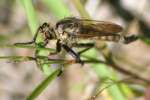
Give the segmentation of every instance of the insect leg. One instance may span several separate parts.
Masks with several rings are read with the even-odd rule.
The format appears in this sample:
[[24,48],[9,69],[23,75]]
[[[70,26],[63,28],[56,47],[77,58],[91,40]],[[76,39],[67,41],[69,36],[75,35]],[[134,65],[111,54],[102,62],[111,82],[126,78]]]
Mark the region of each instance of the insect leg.
[[44,41],[44,46],[46,46],[48,44],[49,40],[47,37],[45,40],[44,38],[45,43]]
[[76,58],[76,62],[81,63],[83,66],[84,62],[80,59],[80,55],[78,54],[69,47],[68,46],[63,44],[62,47],[74,57]]
[[138,38],[138,36],[134,35],[130,35],[132,36],[125,36],[123,37],[124,39],[123,43],[127,44],[137,40]]
[[27,42],[23,43],[15,43],[15,45],[20,44],[31,44],[35,43],[37,37],[39,32],[42,28],[41,25],[37,30],[32,40],[32,41]]
[[54,55],[60,52],[61,50],[61,45],[60,40],[57,40],[56,47],[56,51],[49,54],[50,55]]
[[76,43],[72,45],[75,47],[79,47],[86,48],[78,52],[79,56],[80,55],[93,47],[94,47],[94,43]]

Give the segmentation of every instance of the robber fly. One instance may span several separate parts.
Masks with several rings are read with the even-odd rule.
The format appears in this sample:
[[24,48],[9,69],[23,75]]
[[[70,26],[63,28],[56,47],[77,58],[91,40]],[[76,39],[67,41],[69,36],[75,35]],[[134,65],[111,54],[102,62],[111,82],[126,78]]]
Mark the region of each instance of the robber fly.
[[[101,40],[112,41],[117,42],[122,41],[127,44],[137,39],[137,37],[133,35],[131,36],[123,36],[117,33],[124,31],[123,30],[123,28],[119,25],[109,22],[104,21],[100,21],[85,19],[81,19],[73,17],[68,17],[59,21],[53,26],[47,23],[43,23],[38,29],[32,41],[20,44],[30,44],[35,43],[38,33],[40,33],[44,34],[44,46],[46,46],[48,44],[49,40],[53,40],[53,39],[57,40],[56,45],[56,52],[50,54],[55,54],[59,53],[62,49],[62,48],[71,54],[76,60],[76,62],[83,64],[83,62],[80,58],[80,54],[92,47],[95,45],[92,43],[82,44],[84,43],[78,43],[79,40],[77,39],[90,39],[96,40],[94,39]],[[74,47],[79,47],[81,46],[86,48],[82,51],[77,53],[71,48]]]

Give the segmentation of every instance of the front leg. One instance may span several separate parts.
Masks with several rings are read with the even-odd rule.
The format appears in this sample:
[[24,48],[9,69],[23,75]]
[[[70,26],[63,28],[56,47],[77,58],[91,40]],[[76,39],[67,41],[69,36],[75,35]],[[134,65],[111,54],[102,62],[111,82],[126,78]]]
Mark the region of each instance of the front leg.
[[85,48],[77,53],[80,55],[85,52],[92,48],[93,46],[94,48],[94,43],[74,43],[73,46],[74,47],[80,48],[78,47],[83,48]]
[[22,45],[31,44],[35,43],[37,37],[40,30],[41,32],[42,28],[41,25],[37,30],[32,40],[32,41],[21,43],[16,43],[13,45],[24,44]]
[[81,63],[82,66],[84,63],[80,58],[80,55],[78,54],[69,47],[67,45],[63,44],[62,43],[62,47],[69,53],[76,59],[76,62]]
[[49,56],[52,55],[54,55],[60,52],[61,50],[61,45],[60,40],[57,40],[56,47],[56,51],[49,54]]
[[[16,43],[13,45],[23,44],[24,45],[28,44],[32,44],[36,42],[37,37],[40,32],[43,32],[43,28],[48,27],[49,27],[49,24],[48,23],[44,23],[40,26],[39,26],[32,40],[28,42],[20,43]],[[48,41],[47,38],[45,40],[47,41],[43,44],[46,45],[47,45]]]

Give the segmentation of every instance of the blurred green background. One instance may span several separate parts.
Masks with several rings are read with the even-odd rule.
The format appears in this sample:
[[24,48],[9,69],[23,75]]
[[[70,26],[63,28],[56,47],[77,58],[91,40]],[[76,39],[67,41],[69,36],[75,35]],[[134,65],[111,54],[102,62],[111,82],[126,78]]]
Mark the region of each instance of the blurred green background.
[[[149,0],[77,0],[1,0],[0,3],[0,100],[23,100],[27,99],[32,100],[32,99],[41,100],[85,100],[95,95],[97,100],[150,100],[150,91],[149,87],[150,79],[149,77],[150,73],[150,38],[150,5]],[[40,63],[38,67],[35,61],[25,61],[25,59],[20,58],[16,58],[16,56],[22,56],[26,57],[30,56],[34,56],[35,51],[38,51],[41,55],[45,55],[48,53],[40,49],[39,45],[35,48],[23,47],[19,47],[13,46],[13,43],[30,41],[34,35],[37,29],[42,23],[47,22],[54,26],[56,22],[68,16],[71,16],[79,18],[85,18],[97,20],[108,21],[113,22],[122,26],[125,30],[120,34],[129,35],[134,34],[139,36],[139,39],[136,41],[127,45],[119,43],[106,42],[102,41],[95,41],[96,47],[88,51],[82,55],[82,58],[85,58],[89,60],[96,59],[106,62],[106,64],[98,63],[85,64],[83,67],[79,64],[71,64],[63,65],[59,63],[56,64],[51,63],[47,65],[45,59],[40,59]],[[57,58],[72,59],[72,57],[64,52],[55,57]],[[55,41],[50,41],[48,48],[55,48]],[[59,72],[61,67],[64,67],[63,73],[58,78],[57,76]],[[17,62],[13,60],[17,59],[22,60]],[[104,49],[101,48],[105,45]],[[41,41],[39,37],[39,41]]]

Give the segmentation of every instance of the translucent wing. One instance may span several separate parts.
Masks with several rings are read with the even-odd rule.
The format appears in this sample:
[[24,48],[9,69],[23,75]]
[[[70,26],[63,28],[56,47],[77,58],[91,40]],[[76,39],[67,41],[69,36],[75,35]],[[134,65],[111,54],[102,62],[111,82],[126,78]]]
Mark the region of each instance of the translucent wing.
[[122,31],[123,29],[121,26],[111,22],[103,21],[90,20],[86,19],[78,19],[80,23],[81,25],[82,23],[82,27],[90,29],[89,28],[92,30],[94,30],[105,33],[117,33]]
[[123,31],[122,30],[124,29],[121,26],[110,22],[104,21],[91,20],[87,19],[80,19],[73,17],[68,17],[58,22],[56,26],[60,25],[60,24],[64,26],[64,30],[66,28],[71,29],[75,28],[79,31],[76,31],[76,33],[74,35],[80,38],[92,38],[99,39],[110,40],[112,41],[120,39],[120,35],[116,33]]
[[95,31],[93,30],[105,33],[117,33],[122,31],[123,29],[121,26],[111,22],[103,21],[92,20],[86,19],[80,19],[73,17],[68,17],[58,22],[59,25],[59,23],[62,24],[66,24],[64,25],[70,24],[74,24],[72,23],[77,24],[80,26],[81,30],[82,30],[83,27],[83,30],[87,30],[85,29],[90,30],[91,30]]

